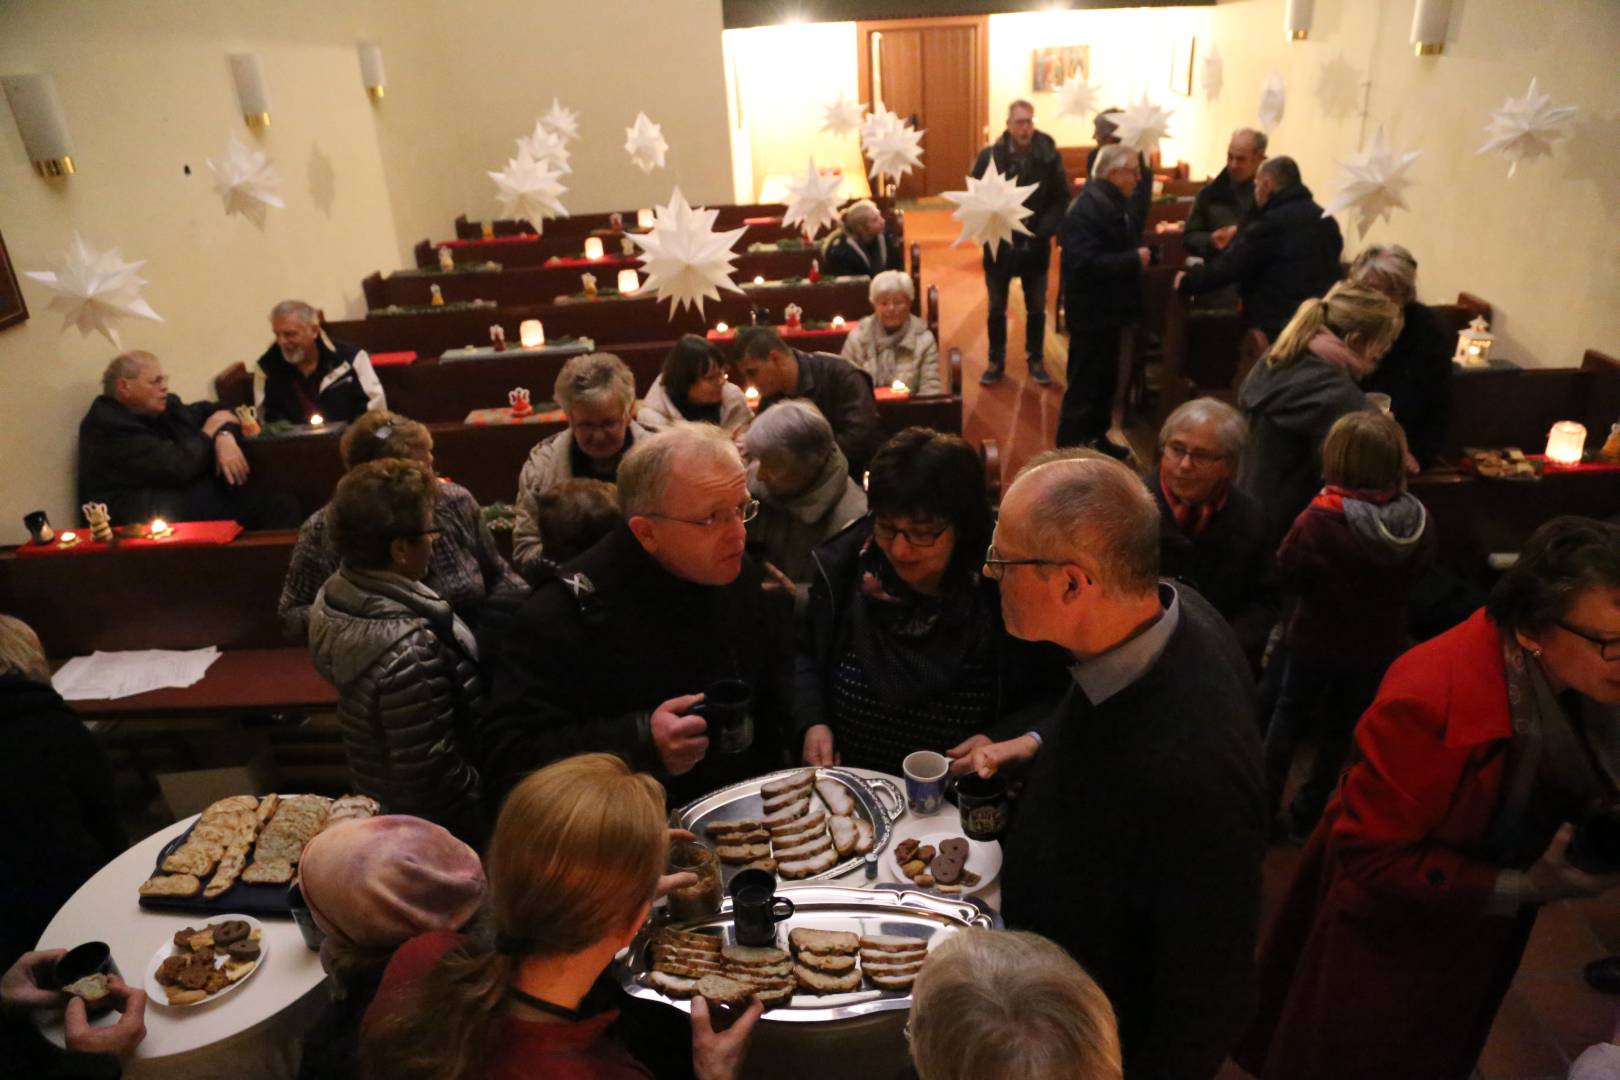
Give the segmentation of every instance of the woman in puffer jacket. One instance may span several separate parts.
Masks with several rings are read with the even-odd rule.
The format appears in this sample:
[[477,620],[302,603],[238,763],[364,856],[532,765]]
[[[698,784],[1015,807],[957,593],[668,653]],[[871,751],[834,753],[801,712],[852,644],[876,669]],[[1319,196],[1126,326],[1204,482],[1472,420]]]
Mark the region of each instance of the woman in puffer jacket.
[[925,321],[910,312],[915,293],[911,278],[900,271],[885,271],[873,277],[869,290],[873,313],[863,318],[846,339],[842,352],[844,358],[870,375],[876,387],[889,387],[899,380],[916,396],[932,396],[946,393],[941,378],[937,344]]
[[440,824],[477,849],[487,833],[470,744],[483,703],[474,636],[442,597],[424,584],[434,537],[435,477],[416,461],[389,459],[358,466],[344,475],[328,508],[328,526],[342,562],[315,598],[310,617],[310,650],[315,667],[339,690],[338,720],[355,790],[378,800],[387,812],[411,814]]

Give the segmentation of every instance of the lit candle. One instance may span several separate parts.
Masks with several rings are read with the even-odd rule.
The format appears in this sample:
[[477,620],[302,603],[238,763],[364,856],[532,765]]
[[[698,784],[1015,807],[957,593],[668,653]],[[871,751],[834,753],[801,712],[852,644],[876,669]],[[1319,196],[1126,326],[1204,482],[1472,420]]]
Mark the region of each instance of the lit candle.
[[756,275],[752,283],[757,286],[765,284],[765,279],[763,275]]
[[603,258],[604,252],[603,242],[601,238],[592,236],[585,240],[584,254],[586,259],[595,260]]
[[831,321],[831,325],[836,328],[844,326],[845,322],[844,318],[840,315],[834,315]]
[[909,393],[909,389],[905,383],[899,379],[895,379],[891,385],[890,389],[897,394],[905,394]]
[[77,541],[77,534],[72,531],[64,531],[59,538],[59,542],[63,544],[69,544]]
[[750,385],[744,391],[746,398],[751,407],[757,405],[760,397],[757,387]]
[[651,228],[654,223],[654,214],[651,209],[644,208],[636,210],[636,218],[638,227],[645,228]]
[[729,325],[723,321],[718,323],[715,328],[716,332],[720,334],[725,334],[729,332]]
[[172,534],[173,529],[167,522],[160,518],[154,518],[150,524],[149,529],[149,536],[153,539],[162,539]]
[[318,427],[324,425],[324,419],[320,414],[316,413],[310,416],[308,422],[311,427]]
[[618,278],[618,291],[625,296],[636,293],[640,287],[640,281],[636,270],[632,268],[626,268],[619,271]]
[[545,345],[545,336],[542,321],[535,319],[525,319],[520,324],[520,343],[525,348],[537,348]]
[[1550,429],[1545,455],[1549,461],[1564,465],[1574,465],[1581,463],[1586,437],[1586,428],[1582,424],[1571,421],[1558,421]]

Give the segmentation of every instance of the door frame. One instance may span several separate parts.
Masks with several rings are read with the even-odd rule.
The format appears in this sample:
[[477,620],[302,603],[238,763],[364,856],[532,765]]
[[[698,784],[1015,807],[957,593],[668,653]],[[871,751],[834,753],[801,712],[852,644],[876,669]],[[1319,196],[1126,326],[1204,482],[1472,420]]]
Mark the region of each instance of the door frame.
[[871,94],[872,79],[869,34],[873,31],[896,29],[924,30],[934,28],[973,26],[977,31],[976,79],[978,92],[974,103],[975,115],[980,131],[979,142],[982,147],[990,141],[988,117],[988,15],[968,15],[876,20],[860,20],[856,21],[858,64],[858,100],[873,104]]

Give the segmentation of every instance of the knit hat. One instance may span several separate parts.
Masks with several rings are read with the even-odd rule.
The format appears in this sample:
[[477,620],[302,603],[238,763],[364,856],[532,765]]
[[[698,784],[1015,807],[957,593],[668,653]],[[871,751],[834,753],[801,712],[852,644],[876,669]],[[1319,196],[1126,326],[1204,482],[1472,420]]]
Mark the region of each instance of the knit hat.
[[416,935],[433,930],[457,930],[466,924],[478,910],[487,885],[478,853],[440,826],[408,815],[385,815],[341,823],[318,834],[304,848],[299,865],[302,894],[313,918],[333,946],[354,952],[390,951]]

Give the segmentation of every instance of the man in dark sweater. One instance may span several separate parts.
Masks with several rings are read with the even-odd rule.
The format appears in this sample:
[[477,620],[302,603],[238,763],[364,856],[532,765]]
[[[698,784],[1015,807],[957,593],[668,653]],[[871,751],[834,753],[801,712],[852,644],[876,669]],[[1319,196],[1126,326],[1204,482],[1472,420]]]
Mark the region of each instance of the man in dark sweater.
[[1228,147],[1225,168],[1198,192],[1193,207],[1183,228],[1185,249],[1188,253],[1210,259],[1229,246],[1239,227],[1249,216],[1255,204],[1254,192],[1257,170],[1266,159],[1267,137],[1263,132],[1244,128],[1233,132]]
[[[719,427],[685,422],[635,443],[618,470],[623,525],[537,587],[514,611],[489,610],[479,633],[491,704],[477,738],[486,788],[497,802],[530,771],[572,754],[600,751],[614,753],[663,780],[672,806],[778,766],[786,715],[782,693],[790,679],[786,625],[791,599],[778,603],[761,588],[762,570],[744,554],[746,521],[758,507],[748,497],[745,472],[735,446]],[[724,679],[741,679],[752,686],[753,744],[746,752],[723,753],[703,717],[692,710],[707,687]]]
[[836,443],[847,459],[851,476],[859,480],[885,436],[877,414],[871,376],[839,356],[828,353],[807,353],[787,346],[774,328],[758,327],[746,330],[739,337],[740,352],[738,365],[745,380],[759,392],[761,412],[782,399],[803,398],[816,405],[833,429]]
[[276,340],[260,357],[257,364],[266,378],[260,416],[265,422],[284,421],[303,425],[316,413],[328,422],[353,420],[370,409],[386,409],[385,393],[364,349],[334,341],[330,346],[323,338],[317,311],[305,301],[289,300],[277,304],[269,317]]
[[1134,1080],[1207,1080],[1215,1074],[1250,1016],[1266,820],[1253,688],[1240,647],[1222,618],[1195,591],[1158,580],[1159,512],[1149,491],[1128,468],[1093,452],[1069,452],[1033,462],[1007,492],[985,570],[999,578],[1007,629],[1017,637],[1060,644],[1074,654],[1073,684],[1052,720],[1021,741],[1040,745],[1004,841],[1003,912],[1009,927],[1036,931],[1062,944],[1104,988],[1118,1015],[1126,1075]]

